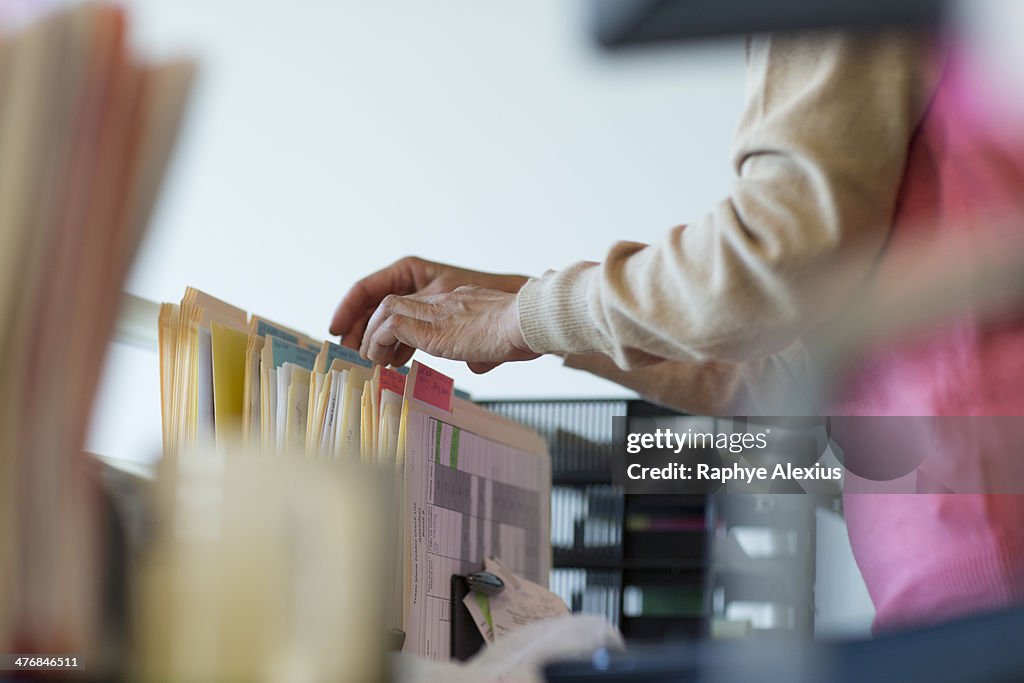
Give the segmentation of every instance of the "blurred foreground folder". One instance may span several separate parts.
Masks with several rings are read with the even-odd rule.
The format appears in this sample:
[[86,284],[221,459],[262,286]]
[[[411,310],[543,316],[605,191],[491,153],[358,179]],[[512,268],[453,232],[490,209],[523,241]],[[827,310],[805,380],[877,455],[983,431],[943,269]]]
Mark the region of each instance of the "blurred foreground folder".
[[128,25],[120,9],[92,4],[77,4],[0,38],[0,377],[0,539],[0,652],[77,652],[103,670],[94,654],[99,636],[97,593],[101,540],[98,535],[96,489],[80,450],[100,370],[121,298],[122,284],[150,215],[177,132],[194,71],[191,64],[144,65],[130,52]]
[[245,455],[229,446],[224,454],[201,451],[163,462],[157,484],[158,539],[142,561],[138,582],[134,681],[346,681],[370,682],[381,680],[386,631],[384,590],[390,586],[383,538],[393,509],[390,476],[356,462],[311,461],[301,454]]

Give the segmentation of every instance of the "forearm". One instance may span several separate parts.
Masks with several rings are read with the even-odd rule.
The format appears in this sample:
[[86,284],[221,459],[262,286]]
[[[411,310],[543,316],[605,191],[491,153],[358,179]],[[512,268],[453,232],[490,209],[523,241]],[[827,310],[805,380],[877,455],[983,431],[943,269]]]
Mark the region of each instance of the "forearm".
[[566,367],[586,371],[632,390],[650,402],[687,413],[701,415],[732,415],[737,407],[746,403],[745,387],[741,377],[741,366],[737,364],[721,363],[695,364],[663,361],[632,370],[622,370],[609,357],[599,354],[578,354],[565,357],[564,362]]
[[565,354],[597,352],[611,357],[622,368],[641,367],[664,359],[683,362],[744,362],[782,350],[819,321],[865,277],[887,237],[910,142],[929,92],[925,43],[909,36],[866,37],[834,34],[828,38],[766,39],[752,48],[748,104],[737,137],[735,159],[738,177],[732,194],[693,225],[673,229],[661,243],[650,246],[633,243],[616,244],[602,263],[579,263],[527,283],[519,293],[518,314],[526,342],[534,351]]
[[807,357],[802,347],[795,345],[779,354],[747,363],[687,363],[664,361],[631,370],[623,370],[607,357],[599,354],[580,354],[564,357],[566,367],[586,371],[631,389],[650,402],[690,414],[716,416],[739,415],[813,415],[815,384]]

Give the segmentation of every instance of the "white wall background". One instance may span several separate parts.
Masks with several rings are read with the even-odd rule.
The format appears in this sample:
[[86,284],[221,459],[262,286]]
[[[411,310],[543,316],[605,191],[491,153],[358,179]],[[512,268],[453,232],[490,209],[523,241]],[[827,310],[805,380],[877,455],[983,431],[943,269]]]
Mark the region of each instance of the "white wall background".
[[[583,258],[598,260],[616,239],[655,240],[672,225],[692,220],[729,191],[729,146],[742,103],[743,53],[740,41],[609,56],[592,45],[582,3],[570,1],[503,2],[471,0],[360,2],[332,0],[217,0],[129,0],[142,49],[158,55],[193,54],[202,62],[202,75],[175,165],[150,234],[128,284],[128,291],[157,301],[177,301],[188,284],[318,337],[324,336],[335,304],[353,281],[408,253],[483,269],[537,274]],[[617,386],[562,368],[555,359],[476,376],[453,364],[437,363],[478,397],[622,395]]]

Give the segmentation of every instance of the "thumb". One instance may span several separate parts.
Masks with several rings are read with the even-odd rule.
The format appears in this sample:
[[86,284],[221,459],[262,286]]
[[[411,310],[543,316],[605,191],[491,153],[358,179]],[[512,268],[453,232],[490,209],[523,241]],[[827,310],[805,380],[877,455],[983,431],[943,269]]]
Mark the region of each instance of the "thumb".
[[484,374],[494,369],[503,363],[477,362],[467,362],[468,367],[474,374]]

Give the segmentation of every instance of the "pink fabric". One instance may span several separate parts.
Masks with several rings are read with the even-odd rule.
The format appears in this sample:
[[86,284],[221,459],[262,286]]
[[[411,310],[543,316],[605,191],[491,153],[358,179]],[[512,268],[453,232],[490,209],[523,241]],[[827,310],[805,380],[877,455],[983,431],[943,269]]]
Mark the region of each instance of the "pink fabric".
[[[939,621],[1024,601],[1024,495],[849,494],[845,502],[851,543],[876,609],[875,631]],[[1008,117],[993,116],[992,99],[974,90],[965,62],[957,60],[945,76],[912,144],[888,253],[922,238],[951,241],[968,259],[984,253],[985,245],[997,244],[1007,224],[1024,233],[1024,142],[1017,127],[1002,125]],[[854,415],[1024,415],[1024,319],[983,324],[969,313],[924,337],[871,350],[861,362],[845,390],[841,412]],[[971,468],[987,456],[978,447],[945,454]],[[901,273],[887,273],[887,258],[879,263],[879,282]]]

